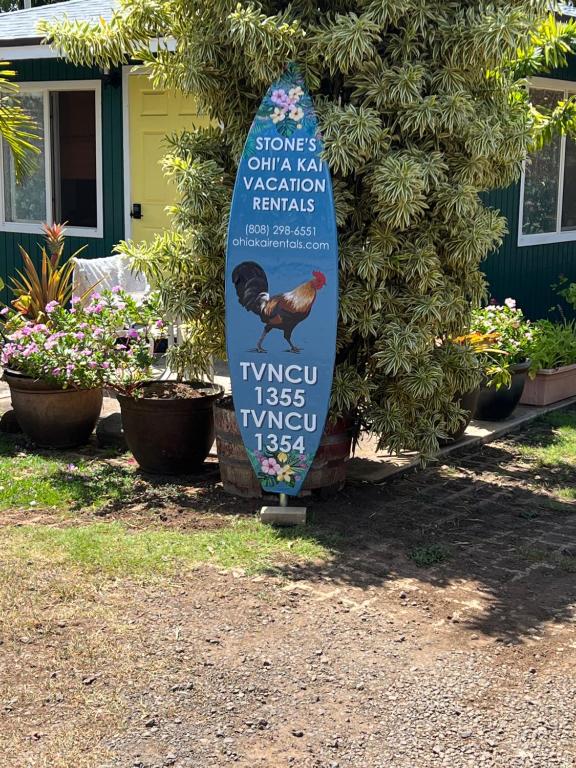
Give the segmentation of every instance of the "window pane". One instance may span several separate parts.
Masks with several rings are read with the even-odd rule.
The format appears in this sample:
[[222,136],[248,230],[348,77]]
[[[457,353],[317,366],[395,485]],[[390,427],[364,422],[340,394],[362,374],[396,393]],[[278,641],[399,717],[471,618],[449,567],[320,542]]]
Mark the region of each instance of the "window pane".
[[[525,171],[522,228],[522,234],[529,234],[555,232],[557,228],[557,206],[559,179],[560,149],[561,141],[557,136],[553,141],[537,152],[530,155],[526,161]],[[535,105],[553,108],[559,100],[564,98],[563,92],[551,90],[538,89],[531,91],[531,99]]]
[[51,98],[53,122],[54,207],[55,219],[73,226],[93,228],[97,226],[96,194],[96,116],[94,91],[64,91],[52,94]]
[[19,98],[22,108],[30,114],[36,123],[36,133],[41,137],[37,144],[40,150],[39,154],[34,156],[34,170],[25,177],[21,184],[17,184],[13,159],[6,142],[3,146],[4,176],[4,192],[6,221],[13,222],[44,222],[46,218],[46,196],[44,139],[44,121],[43,98],[42,93],[21,93]]
[[574,140],[567,138],[565,150],[564,183],[563,192],[562,221],[562,230],[572,230],[576,229],[576,143]]

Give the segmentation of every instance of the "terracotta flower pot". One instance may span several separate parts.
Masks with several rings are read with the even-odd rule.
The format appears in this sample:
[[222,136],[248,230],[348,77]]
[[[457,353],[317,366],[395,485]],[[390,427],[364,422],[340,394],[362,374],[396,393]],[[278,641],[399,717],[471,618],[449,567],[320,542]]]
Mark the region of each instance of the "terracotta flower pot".
[[[178,385],[174,382],[151,382],[141,385],[145,396],[138,398],[117,394],[121,409],[123,430],[127,445],[138,463],[144,471],[156,474],[188,474],[198,470],[205,460],[214,441],[213,403],[222,396],[223,387],[208,383],[191,381]],[[158,396],[154,388],[161,385],[165,388],[181,386],[193,388],[201,394],[196,397],[181,397],[174,391],[174,397]]]
[[528,379],[520,402],[527,405],[544,406],[576,396],[576,364],[551,369],[542,369],[538,371],[534,379]]
[[14,371],[5,371],[3,377],[10,387],[12,403],[16,417],[24,434],[39,447],[58,449],[77,447],[87,443],[99,417],[102,407],[103,393],[101,388],[80,390],[70,388],[64,389],[40,380],[35,380]]
[[499,389],[485,386],[481,388],[475,413],[473,418],[485,421],[501,421],[511,416],[521,399],[526,382],[529,368],[531,364],[530,360],[526,360],[510,368],[512,378],[510,388],[503,387]]

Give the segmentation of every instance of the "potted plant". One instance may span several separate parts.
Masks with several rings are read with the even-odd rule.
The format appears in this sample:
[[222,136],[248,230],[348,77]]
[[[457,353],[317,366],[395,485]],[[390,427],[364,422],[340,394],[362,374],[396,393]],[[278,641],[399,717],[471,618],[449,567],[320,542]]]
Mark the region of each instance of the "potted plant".
[[146,381],[124,393],[117,392],[121,409],[123,430],[127,444],[141,468],[150,473],[175,475],[192,473],[200,468],[207,457],[215,438],[213,404],[223,395],[223,388],[218,385],[200,380],[181,380],[177,381]]
[[[120,388],[133,389],[145,374],[150,362],[146,341],[137,330],[131,327],[138,316],[138,310],[133,300],[119,289],[95,293],[84,307],[79,297],[73,297],[70,309],[54,301],[46,305],[41,321],[30,320],[6,306],[1,312],[4,320],[1,362],[4,367],[4,378],[10,388],[13,408],[22,430],[38,446],[52,448],[65,448],[78,446],[87,442],[100,413],[103,395],[102,388],[113,383]],[[119,329],[128,329],[129,340],[119,339]]]
[[[176,380],[151,381],[149,376],[127,386],[119,381],[110,380],[110,384],[116,391],[121,410],[124,436],[127,444],[141,468],[149,473],[176,475],[192,473],[200,469],[214,443],[215,433],[213,406],[223,394],[223,388],[201,377],[189,376],[189,339],[180,331],[179,342],[169,345],[167,352],[170,370],[176,374]],[[161,294],[153,292],[141,308],[141,320],[147,327],[146,336],[151,339],[155,351],[158,347],[158,337],[162,338],[167,322],[158,318],[158,313],[164,310]]]
[[495,356],[500,353],[496,345],[499,336],[494,333],[467,333],[452,340],[464,350],[468,350],[476,357],[477,365],[477,374],[474,385],[464,390],[455,391],[453,402],[460,409],[459,418],[455,425],[447,429],[446,437],[440,440],[440,445],[446,445],[456,442],[462,438],[476,411],[482,380],[482,366],[481,362],[484,355],[489,354]]
[[481,353],[480,358],[483,369],[483,381],[479,395],[474,417],[480,420],[493,421],[500,421],[509,417],[517,406],[522,395],[531,363],[528,357],[528,350],[532,335],[530,324],[516,305],[515,299],[507,298],[503,305],[492,304],[472,311],[471,332],[494,335],[495,345],[493,349]]
[[66,224],[56,223],[52,225],[45,223],[42,228],[44,239],[44,245],[40,246],[40,270],[36,267],[31,257],[23,247],[19,246],[23,264],[22,270],[17,270],[17,277],[11,277],[9,287],[15,298],[11,302],[12,307],[21,315],[33,321],[44,317],[46,305],[56,302],[65,307],[72,297],[73,285],[74,259],[88,246],[83,246],[72,254],[66,262],[62,264],[65,242]]
[[520,403],[528,405],[544,406],[576,395],[576,321],[556,323],[549,320],[539,320],[532,325],[532,339],[529,345],[529,353],[531,361],[529,376]]

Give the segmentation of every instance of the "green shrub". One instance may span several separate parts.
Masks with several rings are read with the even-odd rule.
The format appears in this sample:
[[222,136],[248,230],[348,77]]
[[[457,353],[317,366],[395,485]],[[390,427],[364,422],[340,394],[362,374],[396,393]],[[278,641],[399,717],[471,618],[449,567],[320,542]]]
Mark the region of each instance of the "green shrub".
[[530,375],[532,379],[540,369],[552,369],[576,363],[576,321],[557,323],[547,320],[541,320],[532,324],[532,338],[527,351],[531,361]]

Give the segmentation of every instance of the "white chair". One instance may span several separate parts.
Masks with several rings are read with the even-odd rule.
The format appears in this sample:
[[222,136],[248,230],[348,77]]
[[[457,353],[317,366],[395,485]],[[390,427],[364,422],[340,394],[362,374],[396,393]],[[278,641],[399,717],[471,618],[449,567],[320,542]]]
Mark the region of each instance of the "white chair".
[[115,286],[119,286],[137,301],[142,301],[150,292],[150,287],[146,278],[142,273],[133,271],[125,258],[120,255],[115,255],[107,257],[90,259],[75,258],[73,285],[75,295],[82,296],[88,293],[88,299],[92,288],[95,290],[110,289]]
[[[122,256],[118,254],[108,257],[89,259],[74,258],[75,265],[73,276],[73,294],[79,296],[86,296],[87,301],[93,292],[118,286],[138,302],[142,302],[151,292],[150,286],[143,273],[132,270],[127,260]],[[181,338],[181,332],[178,322],[166,324],[164,331],[168,346],[177,344]],[[154,355],[155,339],[150,335],[150,353]],[[158,375],[162,378],[170,376],[170,372],[166,369]],[[121,336],[123,331],[118,331]]]

